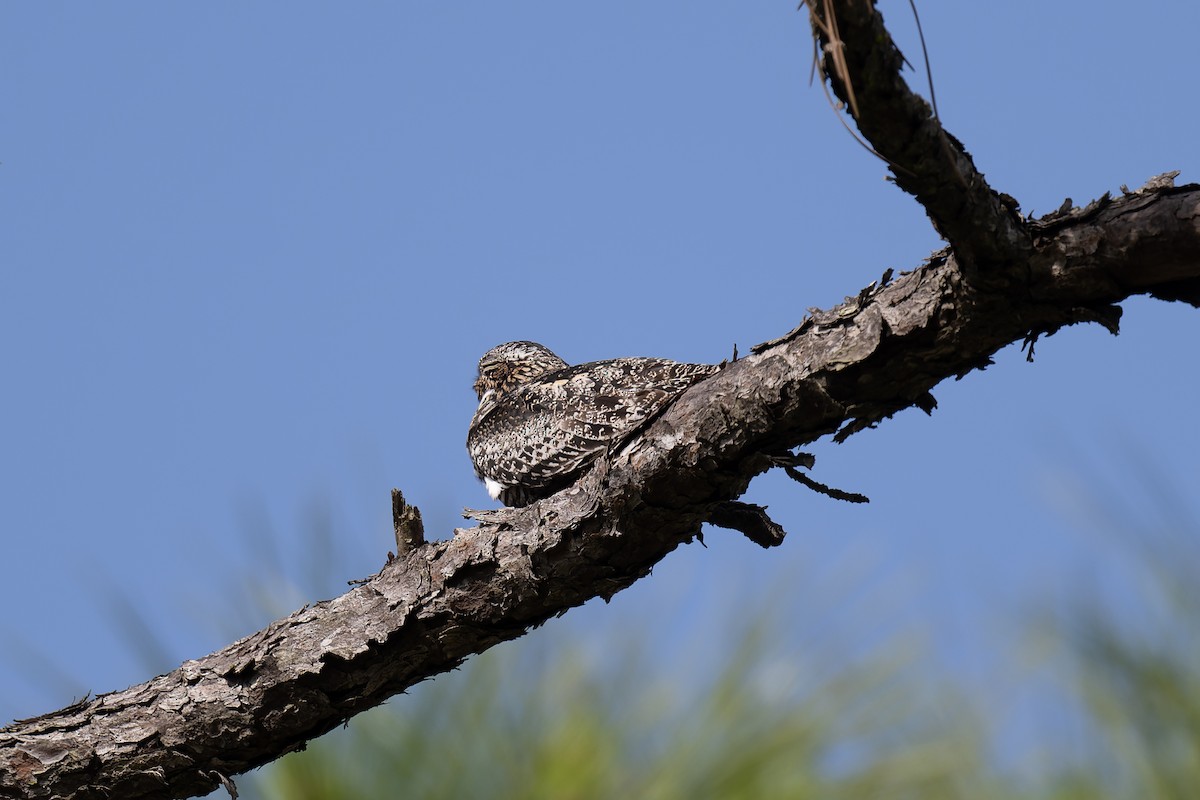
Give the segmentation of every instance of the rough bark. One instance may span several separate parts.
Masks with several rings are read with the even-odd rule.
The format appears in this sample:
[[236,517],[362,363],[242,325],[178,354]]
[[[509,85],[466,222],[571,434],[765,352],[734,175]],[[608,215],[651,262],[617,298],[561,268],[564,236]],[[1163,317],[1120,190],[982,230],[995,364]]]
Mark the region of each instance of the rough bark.
[[[1083,321],[1099,321],[1115,332],[1122,299],[1139,292],[1193,300],[1200,281],[1200,186],[1171,187],[1168,180],[1040,220],[1023,219],[952,152],[936,121],[913,112],[895,62],[873,67],[857,36],[887,36],[870,5],[828,2],[820,7],[836,16],[860,116],[880,115],[863,132],[898,168],[897,181],[922,201],[952,246],[910,273],[875,283],[833,310],[814,313],[792,330],[691,389],[633,441],[560,494],[526,508],[479,513],[480,526],[456,531],[450,540],[424,543],[401,497],[393,500],[402,552],[373,577],[337,598],[306,607],[247,638],[131,689],[105,694],[0,730],[0,796],[27,798],[184,797],[211,791],[225,778],[271,761],[400,692],[596,596],[607,598],[645,575],[672,549],[696,536],[706,520],[740,530],[763,545],[778,543],[781,533],[758,507],[735,503],[754,476],[779,463],[768,456],[830,434],[849,435],[912,405],[930,411],[937,382],[986,366],[998,348]],[[933,132],[890,149],[892,113]]]

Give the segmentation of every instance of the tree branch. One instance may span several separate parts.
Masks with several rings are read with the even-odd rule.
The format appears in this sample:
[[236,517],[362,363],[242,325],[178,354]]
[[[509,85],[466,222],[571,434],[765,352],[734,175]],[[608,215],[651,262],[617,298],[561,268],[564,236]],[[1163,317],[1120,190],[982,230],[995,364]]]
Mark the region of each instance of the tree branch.
[[764,345],[686,393],[640,437],[567,490],[527,508],[495,511],[477,528],[457,530],[451,540],[417,545],[386,565],[379,574],[340,597],[302,609],[245,639],[138,686],[101,696],[0,730],[0,795],[24,798],[181,797],[208,792],[224,778],[266,763],[419,682],[596,596],[607,598],[642,577],[671,550],[695,537],[706,519],[771,539],[769,520],[750,521],[751,506],[729,506],[773,460],[764,455],[810,442],[828,433],[865,428],[909,405],[929,408],[929,390],[941,380],[984,366],[999,347],[1082,320],[1115,317],[1112,304],[1129,295],[1200,279],[1200,186],[1144,190],[1028,226],[1034,247],[1027,285],[1003,292],[967,291],[957,259],[941,252],[922,268],[885,285],[874,285],[832,311],[816,313],[787,335]]
[[1011,198],[1003,197],[990,187],[961,143],[944,129],[925,100],[911,90],[901,75],[905,60],[887,30],[873,0],[807,0],[810,22],[821,53],[821,68],[838,97],[846,103],[865,139],[892,166],[896,184],[921,202],[936,229],[953,247],[968,278],[994,280],[999,267],[1018,265],[1031,250],[1030,238]]

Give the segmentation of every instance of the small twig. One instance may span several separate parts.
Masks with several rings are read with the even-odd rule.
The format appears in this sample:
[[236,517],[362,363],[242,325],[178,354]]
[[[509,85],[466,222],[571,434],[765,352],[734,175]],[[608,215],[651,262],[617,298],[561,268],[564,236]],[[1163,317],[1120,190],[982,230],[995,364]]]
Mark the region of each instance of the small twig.
[[1026,336],[1021,346],[1020,350],[1026,353],[1026,361],[1031,364],[1034,360],[1035,346],[1040,334],[1035,331],[1030,331]]
[[209,777],[216,778],[229,795],[231,800],[238,800],[239,794],[233,780],[229,777],[215,770],[209,772]]
[[934,119],[940,121],[937,105],[931,66],[921,23],[916,5],[915,0],[909,0],[922,51],[930,94],[930,102],[933,113]]
[[815,458],[812,454],[798,451],[794,452],[789,450],[783,452],[766,454],[773,466],[782,467],[803,467],[806,469],[812,469],[815,464]]
[[784,470],[792,479],[819,493],[835,499],[853,503],[869,503],[869,498],[863,494],[850,492],[831,487],[814,480],[793,467],[785,466]]
[[726,529],[739,531],[751,541],[765,548],[781,545],[787,532],[766,514],[766,507],[737,501],[721,502],[714,506],[707,520],[710,524]]
[[400,490],[393,488],[391,492],[394,530],[397,549],[396,556],[400,557],[425,543],[423,524],[420,512],[418,508],[406,502]]

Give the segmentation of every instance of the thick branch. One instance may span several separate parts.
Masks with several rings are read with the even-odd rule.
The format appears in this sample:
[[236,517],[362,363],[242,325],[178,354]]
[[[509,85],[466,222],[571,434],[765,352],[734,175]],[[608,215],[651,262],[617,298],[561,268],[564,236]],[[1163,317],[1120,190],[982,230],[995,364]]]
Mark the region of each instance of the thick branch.
[[596,596],[608,597],[647,574],[669,551],[696,536],[706,518],[770,539],[768,526],[730,505],[772,461],[765,456],[836,431],[864,428],[908,405],[931,409],[930,389],[941,380],[985,365],[1001,346],[1084,319],[1112,319],[1111,305],[1131,294],[1200,281],[1200,186],[1132,193],[1028,228],[1035,250],[1028,263],[1029,283],[993,292],[967,291],[956,259],[940,253],[926,266],[815,316],[689,391],[641,436],[574,486],[534,506],[491,513],[491,521],[441,542],[413,545],[369,580],[340,597],[301,610],[222,650],[132,688],[98,697],[0,730],[0,796],[29,798],[184,797],[209,791],[224,777],[264,764],[413,685]]
[[823,55],[822,68],[837,95],[847,103],[865,139],[892,167],[897,185],[917,198],[925,209],[938,232],[951,244],[968,277],[995,280],[998,267],[1020,265],[1032,246],[1014,203],[992,190],[960,142],[943,129],[927,102],[911,90],[901,75],[905,60],[896,46],[872,0],[809,0],[810,20]]

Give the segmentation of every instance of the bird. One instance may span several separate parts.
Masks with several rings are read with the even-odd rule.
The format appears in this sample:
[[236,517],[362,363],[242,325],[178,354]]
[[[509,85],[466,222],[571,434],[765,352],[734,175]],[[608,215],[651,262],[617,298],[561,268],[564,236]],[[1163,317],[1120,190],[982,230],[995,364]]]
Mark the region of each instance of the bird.
[[525,506],[569,486],[600,454],[619,444],[689,387],[717,373],[723,366],[644,357],[616,358],[571,366],[545,346],[531,341],[512,341],[491,348],[480,359],[474,388],[480,403],[470,422],[466,444],[477,476],[482,480],[490,496],[507,506]]

